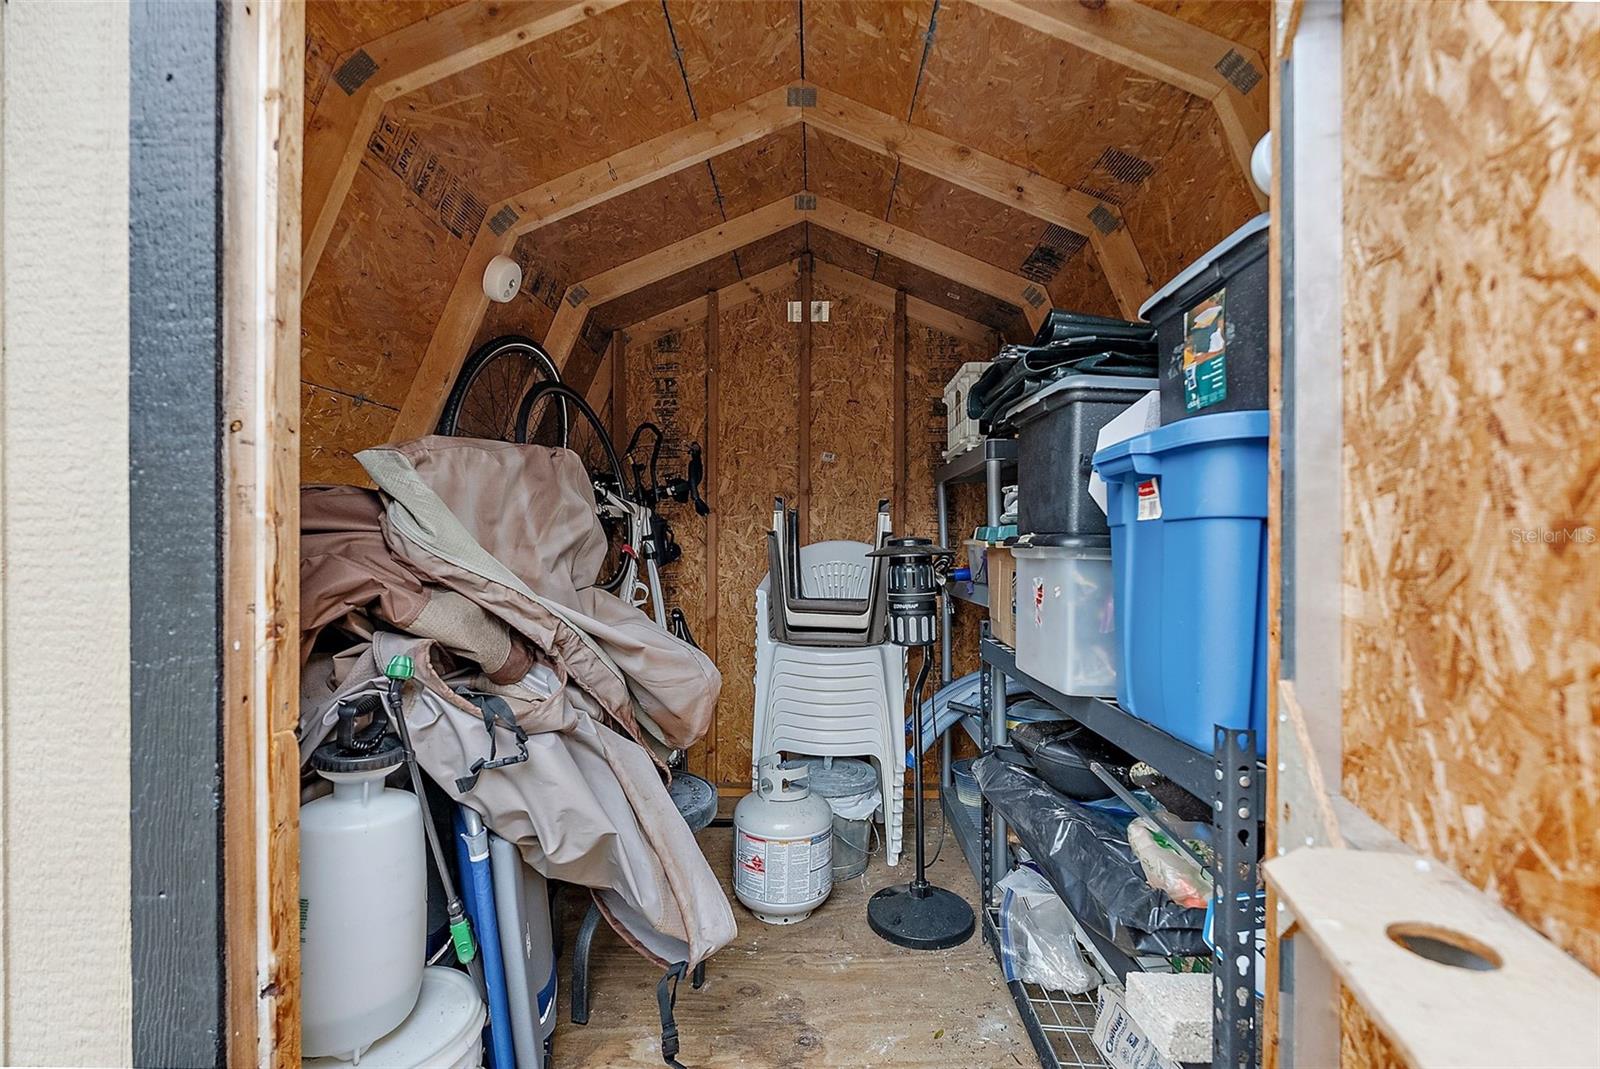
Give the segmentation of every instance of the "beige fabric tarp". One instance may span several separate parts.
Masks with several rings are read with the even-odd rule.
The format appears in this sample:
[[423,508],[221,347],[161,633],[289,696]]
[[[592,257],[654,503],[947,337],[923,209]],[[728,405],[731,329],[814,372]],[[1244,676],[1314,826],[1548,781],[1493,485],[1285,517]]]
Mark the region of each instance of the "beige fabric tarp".
[[[327,735],[341,701],[381,684],[381,666],[398,653],[412,657],[417,675],[407,687],[403,708],[419,761],[446,792],[479,813],[488,827],[518,845],[525,859],[548,876],[591,887],[611,923],[641,952],[661,963],[702,961],[734,936],[734,917],[718,881],[673,804],[644,741],[646,732],[679,749],[700,739],[712,717],[721,676],[702,652],[664,632],[635,607],[591,586],[605,550],[588,479],[579,460],[568,451],[453,438],[431,437],[358,455],[382,493],[309,487],[303,499],[306,529],[317,537],[301,580],[307,624],[370,619],[370,637],[356,623],[339,633],[371,638],[311,659],[303,682],[302,754]],[[502,696],[527,734],[528,761],[484,771],[469,788],[457,783],[475,759],[489,756],[490,738],[480,711],[452,688]],[[555,693],[504,676],[522,651]],[[498,728],[494,741],[501,757],[516,748],[509,729]],[[493,679],[465,651],[501,661]],[[429,619],[446,621],[430,639],[416,633]],[[382,507],[374,531],[373,500]],[[462,611],[461,598],[482,615]]]

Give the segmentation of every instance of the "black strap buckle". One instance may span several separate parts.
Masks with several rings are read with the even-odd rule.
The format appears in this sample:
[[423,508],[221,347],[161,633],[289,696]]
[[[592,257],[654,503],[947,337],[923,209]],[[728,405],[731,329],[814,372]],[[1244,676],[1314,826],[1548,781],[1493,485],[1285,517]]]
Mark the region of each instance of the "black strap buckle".
[[674,1014],[678,983],[687,973],[687,962],[678,962],[668,967],[657,987],[657,997],[661,1023],[661,1051],[664,1064],[673,1069],[685,1069],[676,1059],[680,1049],[679,1037]]
[[[489,756],[472,761],[466,776],[458,777],[456,783],[458,792],[465,793],[474,788],[480,774],[484,770],[503,767],[528,760],[527,733],[517,722],[508,703],[497,695],[457,691],[468,701],[480,710],[489,740]],[[510,727],[516,742],[516,754],[497,758],[496,723],[497,719]]]

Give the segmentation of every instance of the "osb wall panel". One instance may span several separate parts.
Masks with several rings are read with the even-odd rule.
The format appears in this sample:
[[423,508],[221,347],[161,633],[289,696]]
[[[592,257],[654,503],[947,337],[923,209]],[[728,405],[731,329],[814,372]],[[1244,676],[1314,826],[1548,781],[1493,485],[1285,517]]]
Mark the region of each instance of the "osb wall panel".
[[732,6],[725,0],[667,0],[666,7],[699,115],[709,115],[800,77],[799,4],[746,2]]
[[934,7],[933,0],[832,0],[804,5],[804,77],[876,109],[898,117],[906,117],[913,98]]
[[[1111,148],[1155,164],[1171,142],[1190,95],[1179,89],[1046,36],[1024,29],[1013,21],[968,4],[942,4],[934,46],[929,54],[911,121],[1071,186],[1089,179],[1098,159]],[[1230,163],[1225,153],[1218,157],[1217,167]]]
[[1068,259],[1047,287],[1054,307],[1088,314],[1120,317],[1122,313],[1106,278],[1095,259],[1090,248],[1084,247]]
[[360,397],[333,391],[303,381],[301,385],[302,425],[301,481],[305,484],[326,483],[370,485],[364,470],[354,458],[356,452],[385,441],[397,415],[397,410]]
[[[990,360],[994,351],[912,322],[909,332],[907,352],[907,514],[907,529],[914,534],[937,539],[937,496],[932,472],[943,462],[947,437],[947,423],[942,390],[963,363]],[[979,667],[977,652],[981,609],[958,602],[952,639],[952,673],[957,677]],[[955,547],[984,521],[984,492],[980,484],[953,487],[949,526],[951,545]]]
[[1600,377],[1592,373],[1600,329],[1600,9],[1583,5],[1351,3],[1345,8],[1344,77],[1345,316],[1344,793],[1413,846],[1441,858],[1591,968],[1600,967],[1600,673],[1600,542]]
[[398,99],[391,106],[397,120],[417,130],[449,165],[469,169],[481,195],[491,203],[694,120],[661,6],[657,4],[625,4]]
[[717,561],[718,625],[715,659],[724,679],[717,715],[717,781],[729,786],[748,786],[754,692],[754,590],[767,569],[765,534],[770,530],[772,499],[778,495],[793,504],[797,493],[797,325],[786,322],[786,305],[793,292],[758,299],[724,313],[720,318],[717,493],[718,555]]
[[795,125],[716,156],[710,162],[724,215],[730,220],[805,189],[802,147],[803,127]]
[[590,314],[590,322],[606,328],[618,328],[630,326],[659,313],[704,296],[707,292],[733,284],[741,278],[738,262],[733,254],[728,254],[678,273],[650,286],[601,305]]
[[816,285],[813,299],[831,301],[829,322],[812,324],[809,537],[813,542],[834,539],[869,540],[877,501],[894,497],[893,408],[894,312],[822,285]]
[[[705,444],[706,393],[705,388],[706,332],[702,326],[662,337],[649,344],[628,344],[625,356],[625,424],[629,433],[644,420],[655,423],[663,432],[660,473],[686,475],[690,442]],[[706,642],[705,619],[706,569],[705,562],[707,521],[695,514],[691,506],[670,504],[662,508],[685,555],[678,562],[663,569],[662,578],[666,603],[682,609],[697,641]],[[704,746],[690,750],[691,771],[706,775]],[[639,460],[647,463],[648,453],[643,450]]]
[[1230,157],[1214,106],[1189,96],[1172,142],[1156,160],[1155,171],[1141,189],[1130,192],[1123,214],[1148,271],[1158,288],[1259,212],[1246,177]]
[[1048,225],[1036,217],[909,167],[900,167],[888,221],[1012,273],[1019,273],[1038,244]]
[[361,481],[360,468],[336,459],[384,441],[420,362],[467,251],[466,242],[454,236],[404,182],[369,158],[360,166],[302,307],[302,381],[358,404],[360,419],[351,419],[345,405],[325,398],[302,416],[302,451],[307,480],[313,468]]

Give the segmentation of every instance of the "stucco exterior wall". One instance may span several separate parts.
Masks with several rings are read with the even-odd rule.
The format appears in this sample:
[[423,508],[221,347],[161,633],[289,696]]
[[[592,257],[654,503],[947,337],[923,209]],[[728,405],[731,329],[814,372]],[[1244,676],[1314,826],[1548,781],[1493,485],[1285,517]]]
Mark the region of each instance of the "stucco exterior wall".
[[0,826],[3,830],[3,972],[0,976],[0,1064],[127,1065],[131,1063],[129,751],[128,332],[128,10],[121,3],[15,0],[0,7],[3,48],[3,201],[0,205],[0,534],[4,565],[0,586]]

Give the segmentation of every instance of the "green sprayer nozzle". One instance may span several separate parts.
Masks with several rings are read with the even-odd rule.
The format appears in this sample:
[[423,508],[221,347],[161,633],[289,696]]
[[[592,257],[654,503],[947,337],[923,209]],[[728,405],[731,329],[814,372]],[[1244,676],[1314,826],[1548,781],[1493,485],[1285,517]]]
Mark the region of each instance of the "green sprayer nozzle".
[[384,670],[385,676],[391,679],[405,680],[414,677],[414,665],[411,657],[404,655],[396,655],[389,661]]
[[457,959],[463,965],[470,963],[476,956],[476,948],[470,924],[467,919],[463,918],[450,924],[450,932],[452,941]]

